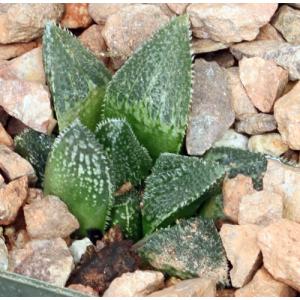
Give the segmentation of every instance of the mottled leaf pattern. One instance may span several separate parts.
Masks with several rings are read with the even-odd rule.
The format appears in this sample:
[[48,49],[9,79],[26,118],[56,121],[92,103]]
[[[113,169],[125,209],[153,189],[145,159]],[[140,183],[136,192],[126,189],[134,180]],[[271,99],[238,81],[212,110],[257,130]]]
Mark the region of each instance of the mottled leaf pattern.
[[129,124],[125,120],[109,119],[97,125],[96,134],[97,140],[102,144],[113,164],[115,184],[117,188],[126,182],[130,182],[134,185],[141,183],[141,180],[147,176],[152,166],[152,160],[147,151],[139,142],[135,136]]
[[101,62],[88,50],[81,44],[79,40],[66,30],[64,30],[49,21],[46,25],[43,38],[43,54],[45,70],[52,96],[60,130],[68,126],[75,118],[79,117],[82,122],[92,130],[95,128],[100,119],[104,95],[106,87],[111,78],[111,74]]
[[142,223],[140,205],[141,197],[136,191],[132,191],[126,194],[115,198],[115,202],[112,211],[111,217],[113,225],[119,225],[125,237],[125,238],[136,241],[142,237]]
[[267,160],[265,155],[244,150],[227,147],[220,147],[216,148],[213,148],[206,153],[205,159],[210,161],[217,162],[224,166],[230,178],[232,178],[239,174],[243,174],[252,178],[255,189],[262,189],[262,180],[267,167]]
[[217,163],[207,161],[193,157],[182,156],[174,154],[164,153],[158,158],[152,170],[152,174],[146,179],[146,186],[143,201],[143,207],[142,212],[144,233],[147,234],[153,231],[158,227],[163,227],[173,223],[177,218],[188,217],[194,214],[199,206],[206,200],[209,193],[222,178],[226,170]]
[[169,228],[161,229],[137,243],[135,247],[142,258],[152,265],[154,268],[165,272],[171,276],[177,276],[183,279],[198,277],[214,278],[220,283],[227,284],[227,272],[228,270],[226,257],[221,240],[212,220],[204,219],[199,217],[186,220],[181,220],[174,226]]
[[115,75],[109,85],[105,96],[104,111],[105,117],[126,118],[140,142],[146,147],[153,158],[157,158],[161,152],[179,152],[185,131],[191,96],[192,70],[192,60],[190,46],[189,20],[187,16],[180,16],[172,20],[139,49],[135,53]]
[[110,162],[103,148],[97,141],[94,136],[86,127],[81,124],[79,120],[75,120],[68,128],[64,130],[56,140],[47,162],[45,175],[44,188],[45,193],[58,196],[67,204],[71,212],[76,216],[80,223],[80,233],[85,234],[88,229],[96,229],[104,230],[109,220],[109,215],[112,204],[112,195],[114,188],[111,183],[110,172]]
[[51,136],[40,133],[32,129],[27,129],[15,137],[14,141],[15,145],[15,151],[31,163],[38,177],[37,186],[41,188],[43,181],[46,163],[48,156],[55,138],[54,136]]

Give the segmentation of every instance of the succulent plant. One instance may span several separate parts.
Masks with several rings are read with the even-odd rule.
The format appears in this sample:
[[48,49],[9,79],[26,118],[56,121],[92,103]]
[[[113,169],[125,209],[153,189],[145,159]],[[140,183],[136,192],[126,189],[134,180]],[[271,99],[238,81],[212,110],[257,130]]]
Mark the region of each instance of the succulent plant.
[[157,158],[162,152],[179,152],[185,132],[191,96],[192,74],[192,61],[190,43],[189,21],[187,16],[181,16],[173,19],[140,48],[132,56],[113,77],[108,86],[104,101],[104,116],[110,118],[126,118],[140,142],[146,147],[153,158]]
[[67,30],[62,29],[49,21],[46,25],[43,37],[43,53],[44,65],[48,83],[51,92],[58,121],[59,129],[62,130],[79,117],[82,123],[93,131],[101,118],[101,112],[106,86],[111,79],[111,74],[101,62],[88,50],[82,45],[80,41]]
[[225,173],[225,168],[214,162],[201,159],[194,157],[190,157],[167,153],[163,153],[157,160],[152,170],[152,174],[146,179],[146,186],[144,195],[142,212],[144,233],[149,234],[158,227],[164,227],[175,222],[176,219],[194,215],[198,207],[206,200],[209,193],[223,177]]
[[226,257],[221,240],[212,220],[197,217],[186,220],[179,220],[175,226],[158,230],[137,243],[134,247],[144,260],[153,267],[166,273],[171,276],[176,276],[184,279],[203,276],[216,279],[220,284],[226,284],[228,280],[227,275],[228,269]]
[[113,202],[113,192],[115,188],[111,182],[110,173],[111,163],[103,148],[98,142],[93,134],[77,119],[66,129],[65,129],[55,141],[51,152],[48,159],[45,173],[44,190],[45,193],[55,195],[61,198],[68,206],[70,210],[77,218],[80,224],[80,234],[85,235],[89,229],[99,229],[103,231],[110,220],[110,212]]
[[54,136],[50,136],[36,131],[32,129],[26,129],[20,134],[16,136],[14,140],[15,146],[15,151],[31,163],[38,177],[37,186],[41,186],[43,182],[46,163],[48,156],[55,138]]

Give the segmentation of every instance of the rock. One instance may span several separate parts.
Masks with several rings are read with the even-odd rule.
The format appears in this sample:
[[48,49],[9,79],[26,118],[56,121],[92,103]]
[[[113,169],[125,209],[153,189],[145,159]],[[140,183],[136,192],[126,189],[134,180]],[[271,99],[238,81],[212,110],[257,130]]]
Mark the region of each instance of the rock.
[[292,44],[299,44],[300,42],[300,11],[296,9],[294,9],[287,5],[282,5],[276,14],[272,21],[273,26],[282,34],[286,41]]
[[275,119],[273,115],[261,113],[256,113],[258,114],[249,114],[241,115],[239,121],[235,123],[235,130],[238,132],[242,133],[246,133],[250,135],[263,134],[261,133],[271,132],[277,129],[277,124]]
[[76,28],[86,28],[92,23],[92,19],[88,11],[88,5],[90,4],[84,3],[66,3],[64,4],[65,8],[65,11],[62,19],[60,23],[64,27],[75,29]]
[[275,279],[284,283],[295,289],[299,292],[300,290],[300,224],[286,219],[282,219],[266,227],[261,230],[258,235],[258,243],[263,255],[264,266]]
[[167,279],[166,278],[165,285],[166,288],[169,287],[173,286],[180,282],[182,282],[182,279],[172,276],[170,277]]
[[259,267],[261,263],[261,259],[260,250],[257,244],[256,238],[259,230],[259,226],[249,224],[247,225],[236,225],[224,224],[221,228],[220,234],[227,256],[233,267],[230,272],[232,286],[237,288],[243,286],[249,282],[256,271]]
[[106,57],[106,52],[107,48],[103,37],[101,33],[103,27],[99,25],[94,24],[85,30],[79,37],[79,39],[85,47],[89,49],[97,58],[102,60],[105,63],[109,62],[108,61],[108,57]]
[[79,228],[79,224],[77,220],[68,210],[67,205],[63,202],[57,197],[53,196],[47,196],[39,201],[34,202],[24,206],[24,213],[26,226],[29,236],[34,239],[52,239],[60,237],[63,238],[67,237],[74,231]]
[[230,4],[228,3],[224,4],[216,3],[212,4],[196,3],[188,5],[187,12],[189,14],[193,29],[195,28],[194,35],[200,38],[210,38],[214,40],[227,43],[232,42],[239,42],[243,40],[247,40],[249,41],[255,39],[259,32],[259,28],[268,23],[275,12],[277,8],[277,4]]
[[87,239],[87,237],[80,240],[75,240],[69,248],[74,260],[75,265],[76,264],[79,263],[82,256],[83,255],[84,255],[86,251],[88,246],[93,245],[93,244],[88,237]]
[[30,163],[21,157],[21,156],[14,152],[9,148],[4,145],[0,145],[0,168],[1,170],[9,180],[14,180],[23,176],[27,176],[29,180],[31,183],[35,182],[37,178],[36,177],[35,172],[33,168]]
[[201,155],[212,146],[214,142],[221,138],[234,121],[234,113],[231,106],[231,96],[228,87],[228,82],[225,70],[220,67],[216,62],[207,62],[202,59],[196,59],[194,66],[194,87],[192,105],[190,112],[186,141],[186,147],[189,155]]
[[1,122],[3,126],[6,126],[7,124],[7,122],[9,118],[9,116],[1,106],[0,107],[0,124]]
[[259,152],[267,154],[278,157],[289,150],[289,148],[287,144],[283,142],[281,135],[277,133],[268,133],[270,134],[256,135],[252,136],[249,140],[248,145],[249,150],[255,152]]
[[260,31],[257,37],[256,36],[256,40],[276,40],[282,42],[284,42],[285,41],[278,31],[270,24],[269,23],[260,28]]
[[31,81],[43,84],[47,84],[46,83],[45,73],[43,65],[42,48],[38,47],[26,53],[21,56],[14,59],[8,64],[2,67],[0,65],[0,77],[4,79],[18,79],[27,81]]
[[262,112],[271,112],[274,103],[277,98],[281,96],[285,86],[288,81],[288,72],[280,67],[279,67],[272,61],[267,61],[259,57],[254,57],[252,58],[244,58],[240,61],[239,66],[240,79],[248,95],[255,107],[259,109]]
[[5,181],[2,175],[0,173],[0,188],[1,188],[5,185]]
[[292,163],[296,164],[300,161],[299,158],[299,153],[298,151],[290,150],[290,149],[282,155],[282,159],[286,160]]
[[147,295],[164,287],[164,277],[163,273],[155,271],[144,271],[138,270],[132,273],[125,273],[119,277],[113,280],[109,287],[105,292],[103,296],[106,297],[142,297]]
[[227,288],[225,289],[221,287],[221,288],[217,290],[217,295],[215,296],[220,297],[234,297],[235,289],[231,288]]
[[284,142],[288,144],[291,149],[296,150],[300,150],[300,131],[299,133],[300,125],[300,116],[297,112],[299,111],[300,107],[300,83],[297,83],[293,89],[288,93],[279,99],[277,101],[274,107],[274,116],[278,124],[278,130],[280,133]]
[[244,87],[241,82],[239,75],[239,68],[237,67],[234,67],[227,69],[228,80],[229,84],[229,88],[231,92],[232,107],[235,113],[235,117],[239,120],[243,114],[255,114],[257,111],[254,106],[247,94]]
[[56,22],[60,19],[63,13],[64,9],[64,4],[54,4],[49,3],[37,4],[38,3],[26,4],[19,3],[17,4],[6,4],[1,6],[0,11],[0,43],[5,44],[13,43],[18,42],[28,42],[38,37],[42,36],[44,27],[46,22],[50,20]]
[[52,111],[49,90],[43,85],[38,83],[18,80],[4,80],[0,78],[0,104],[7,113],[22,121],[26,125],[42,133],[51,133],[56,124]]
[[214,297],[216,294],[216,283],[214,280],[203,278],[196,278],[182,281],[173,286],[164,289],[153,293],[148,296],[150,297]]
[[246,285],[242,288],[238,289],[235,293],[235,297],[296,297],[296,291],[291,288],[287,285],[274,279],[263,266],[262,268],[258,270],[252,280]]
[[88,286],[85,286],[81,284],[72,284],[67,287],[67,288],[77,291],[84,294],[89,295],[87,296],[97,297],[99,296],[97,292],[98,291],[96,291],[92,288]]
[[238,133],[232,129],[228,129],[222,137],[222,138],[217,141],[214,143],[213,147],[229,147],[242,149],[244,150],[248,150],[248,138],[244,135]]
[[241,174],[240,174],[235,177],[231,179],[225,179],[223,182],[223,186],[222,190],[223,198],[224,213],[229,219],[235,223],[238,223],[238,218],[239,208],[240,202],[243,196],[251,194],[255,191],[253,185],[252,178]]
[[267,169],[263,179],[263,186],[264,190],[276,193],[282,196],[284,208],[283,213],[283,217],[300,223],[300,188],[299,184],[300,180],[300,172],[299,168],[295,168],[284,164],[278,161],[269,159],[267,165]]
[[12,148],[14,143],[13,140],[7,132],[3,126],[1,122],[0,124],[0,144],[2,144],[8,147]]
[[255,41],[246,43],[242,43],[231,46],[230,50],[234,56],[239,59],[244,56],[248,57],[252,57],[256,56],[261,57],[267,60],[272,60],[278,65],[282,67],[288,71],[290,80],[296,80],[300,79],[300,45],[293,45],[289,43],[286,43],[273,40],[268,41]]
[[210,39],[197,39],[197,38],[192,40],[192,49],[194,54],[198,54],[212,52],[228,48],[231,45],[218,42],[214,41]]
[[25,43],[19,43],[3,45],[0,44],[0,60],[8,60],[14,58],[23,54],[31,50],[37,46],[37,44],[34,40],[33,42]]
[[242,197],[239,207],[238,222],[240,225],[247,224],[253,224],[261,226],[266,226],[282,218],[283,212],[283,200],[281,195],[272,192],[266,191],[256,191],[250,195],[246,195]]
[[171,10],[178,15],[184,14],[183,13],[187,10],[186,9],[189,4],[187,3],[167,3],[167,5],[170,9]]
[[35,188],[29,188],[28,192],[28,196],[26,200],[26,204],[32,204],[30,203],[41,201],[44,197],[43,191],[41,189]]
[[103,36],[109,51],[113,56],[113,60],[115,69],[119,68],[124,62],[143,42],[147,40],[163,25],[167,23],[169,19],[158,6],[154,5],[138,4],[140,5],[133,5],[129,7],[125,7],[113,14],[109,16],[102,31]]
[[74,266],[73,263],[73,259],[64,240],[60,238],[50,240],[33,240],[28,242],[23,249],[15,249],[10,252],[10,262],[9,271],[44,281],[60,287],[64,287],[71,272]]
[[107,21],[108,17],[116,13],[123,8],[130,6],[132,4],[122,3],[107,3],[109,4],[101,3],[90,3],[88,7],[88,10],[89,14],[96,23],[104,25]]
[[14,222],[21,207],[24,203],[27,197],[28,189],[28,179],[24,176],[11,182],[5,186],[0,189],[0,225],[8,225]]
[[6,246],[5,241],[3,237],[0,237],[0,271],[7,271],[8,267],[8,251]]
[[224,68],[228,68],[232,67],[235,63],[235,60],[232,54],[226,51],[223,51],[218,53],[214,55],[213,55],[211,59],[207,59],[210,61],[213,60],[217,62],[220,66]]

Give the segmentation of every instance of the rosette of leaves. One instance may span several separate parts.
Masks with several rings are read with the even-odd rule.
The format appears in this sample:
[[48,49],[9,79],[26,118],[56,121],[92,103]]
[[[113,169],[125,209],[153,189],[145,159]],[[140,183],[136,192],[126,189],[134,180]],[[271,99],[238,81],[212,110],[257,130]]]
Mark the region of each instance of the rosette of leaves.
[[152,38],[136,51],[113,77],[107,89],[104,101],[104,117],[126,118],[140,142],[146,147],[153,158],[157,158],[161,152],[179,152],[185,132],[191,98],[192,72],[192,61],[190,43],[189,21],[187,16],[181,16],[171,20],[168,24],[155,33]]
[[15,151],[27,160],[34,168],[38,178],[37,185],[41,186],[43,182],[46,163],[48,155],[51,150],[55,137],[44,134],[36,131],[32,129],[26,129],[20,134],[16,136],[14,140],[15,146]]
[[143,259],[153,267],[166,273],[171,276],[176,276],[180,278],[185,279],[196,277],[203,277],[214,278],[221,284],[228,284],[228,268],[227,261],[220,237],[216,229],[212,220],[197,217],[186,220],[182,219],[175,226],[167,228],[160,229],[137,243],[134,247]]
[[152,165],[152,160],[148,153],[148,151],[140,144],[127,121],[118,119],[108,119],[98,125],[95,133],[98,141],[103,146],[112,162],[114,177],[115,184],[117,188],[126,182],[130,182],[134,185],[140,184],[142,179],[143,179],[148,175]]
[[88,50],[82,45],[80,41],[67,30],[62,29],[51,22],[47,22],[43,37],[43,57],[46,76],[53,100],[57,119],[60,131],[64,129],[78,117],[79,117],[82,123],[93,131],[100,120],[102,107],[106,86],[111,79],[111,74],[101,62]]
[[217,163],[201,159],[194,157],[190,157],[167,153],[163,153],[157,160],[152,170],[152,174],[146,179],[146,186],[143,201],[142,215],[143,219],[143,226],[144,234],[148,234],[160,227],[165,227],[170,224],[174,223],[176,219],[193,216],[201,204],[211,196],[210,192],[214,190],[225,174],[225,168]]
[[95,137],[79,120],[75,120],[69,127],[65,129],[55,141],[48,159],[45,172],[44,189],[45,194],[49,194],[58,196],[68,205],[69,209],[77,218],[80,224],[80,234],[85,235],[89,229],[99,229],[103,231],[110,220],[110,212],[113,202],[113,192],[115,188],[112,183],[110,173],[111,163],[103,148],[98,142]]

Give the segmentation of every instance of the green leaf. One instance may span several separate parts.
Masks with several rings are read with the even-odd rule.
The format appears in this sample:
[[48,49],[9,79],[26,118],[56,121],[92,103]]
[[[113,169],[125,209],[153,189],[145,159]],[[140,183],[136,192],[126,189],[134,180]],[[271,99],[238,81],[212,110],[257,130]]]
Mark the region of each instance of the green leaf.
[[51,150],[55,137],[44,134],[28,128],[14,138],[15,147],[15,151],[28,161],[33,167],[38,177],[37,186],[41,186],[43,182],[45,170],[46,163],[48,155]]
[[152,170],[152,174],[146,179],[146,186],[143,201],[143,206],[142,213],[144,234],[152,233],[158,227],[164,227],[173,223],[176,219],[195,215],[196,211],[199,207],[207,198],[210,192],[223,177],[225,173],[225,169],[217,163],[216,163],[193,157],[182,156],[174,154],[164,153],[158,158]]
[[141,197],[135,190],[124,195],[115,198],[115,202],[113,207],[111,216],[113,225],[119,225],[126,239],[130,239],[134,241],[139,240],[142,236],[142,226],[141,211],[140,207]]
[[82,235],[86,234],[87,230],[96,228],[103,231],[109,220],[109,215],[112,204],[112,195],[114,188],[111,182],[110,173],[110,162],[105,152],[94,136],[86,127],[81,124],[79,120],[75,120],[67,129],[65,129],[55,141],[53,148],[49,156],[46,167],[44,185],[44,192],[47,194],[55,195],[62,199],[68,206],[70,210],[77,218],[80,224],[80,232]]
[[179,152],[185,132],[191,96],[192,74],[192,60],[190,46],[189,20],[187,16],[180,16],[172,20],[155,34],[152,38],[136,51],[120,70],[116,73],[108,86],[104,102],[104,117],[126,118],[140,142],[146,147],[153,158],[157,158],[161,152]]
[[216,220],[221,219],[225,219],[223,204],[223,198],[222,193],[220,193],[215,195],[208,200],[204,202],[204,203],[201,207],[199,213],[199,215],[203,217],[203,218]]
[[43,51],[44,65],[48,83],[52,96],[60,130],[64,129],[78,117],[87,126],[93,131],[100,119],[106,86],[111,79],[111,74],[101,62],[88,50],[81,44],[81,42],[68,31],[62,29],[51,22],[46,23],[43,39]]
[[152,160],[147,151],[139,142],[135,136],[129,124],[125,120],[109,119],[97,125],[96,133],[96,137],[101,145],[103,145],[113,164],[115,181],[117,188],[126,182],[130,181],[133,185],[140,184],[142,179],[144,179],[149,173],[152,166]]
[[206,153],[205,159],[210,161],[217,162],[224,166],[230,178],[232,178],[239,174],[242,174],[251,177],[253,181],[255,189],[262,189],[262,180],[267,167],[267,159],[265,155],[244,150],[227,147],[219,147],[217,148],[213,148]]
[[180,220],[178,224],[172,227],[158,230],[138,243],[134,246],[143,259],[149,263],[153,267],[166,273],[171,276],[177,276],[184,279],[203,276],[216,279],[220,283],[227,283],[227,272],[228,270],[227,261],[220,237],[216,229],[212,220],[204,219],[198,217],[185,220]]

